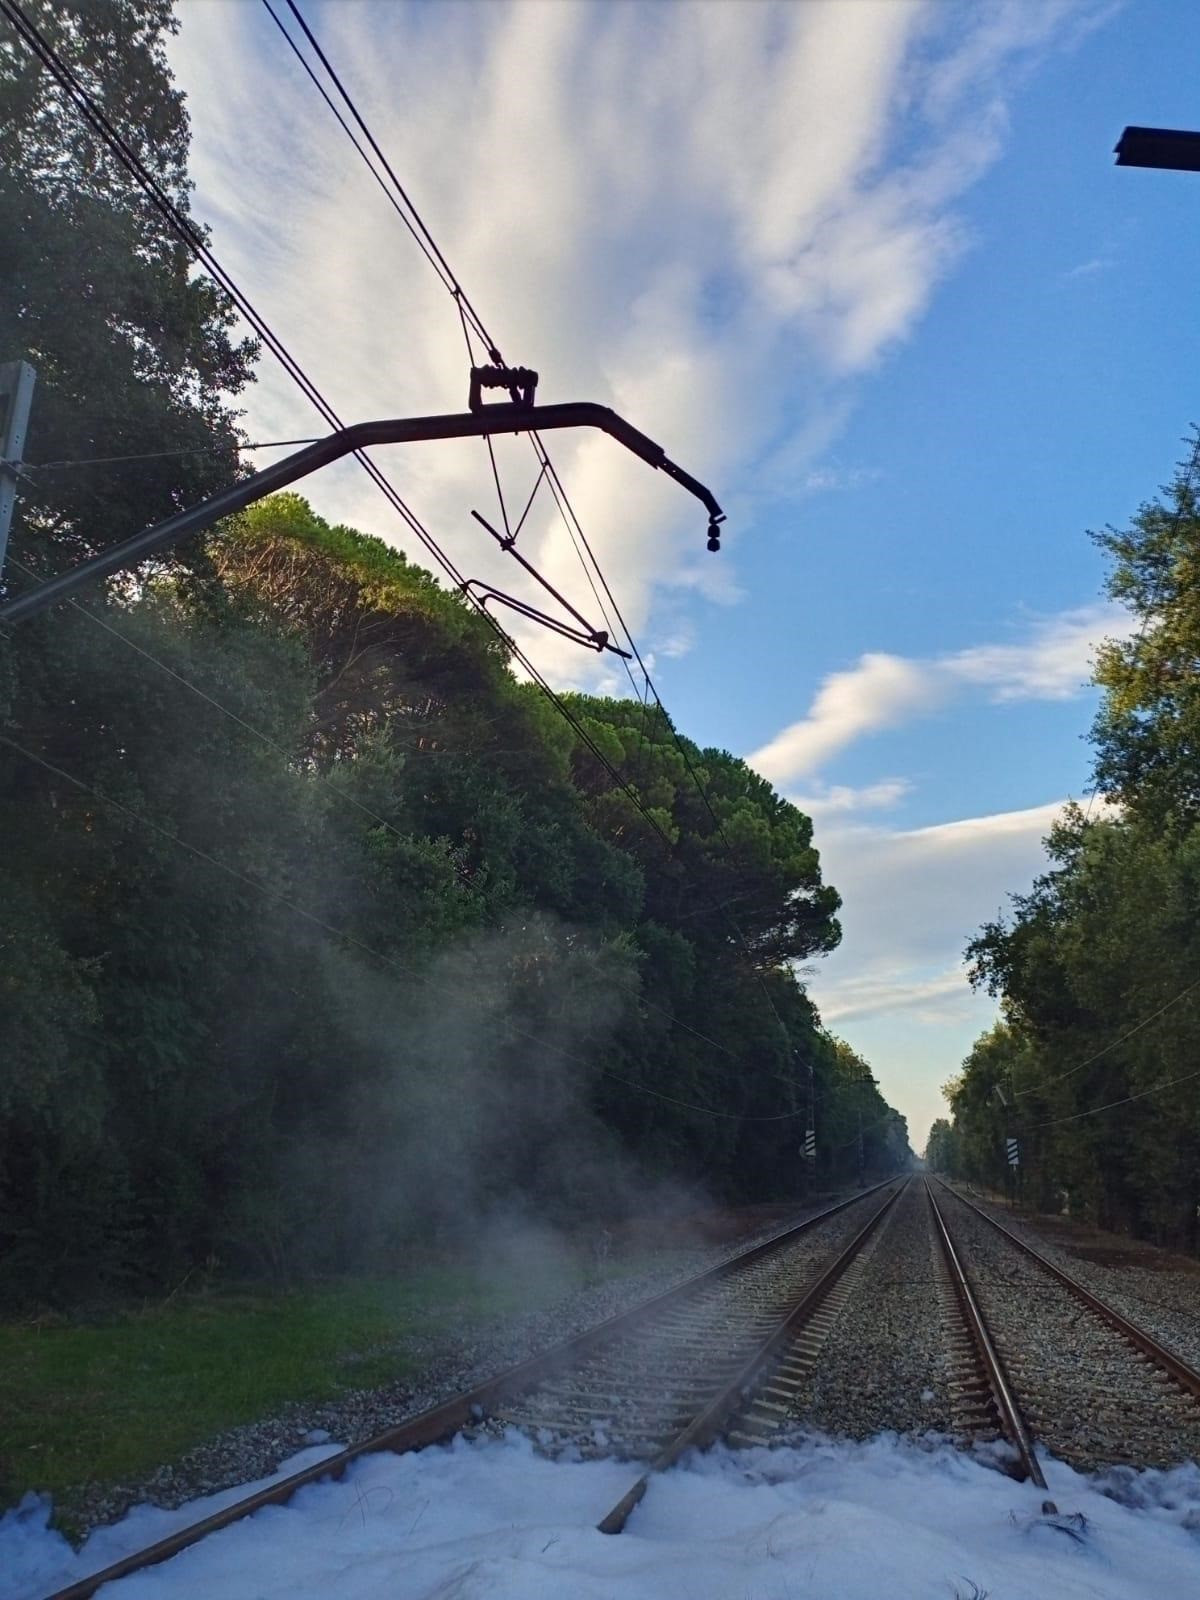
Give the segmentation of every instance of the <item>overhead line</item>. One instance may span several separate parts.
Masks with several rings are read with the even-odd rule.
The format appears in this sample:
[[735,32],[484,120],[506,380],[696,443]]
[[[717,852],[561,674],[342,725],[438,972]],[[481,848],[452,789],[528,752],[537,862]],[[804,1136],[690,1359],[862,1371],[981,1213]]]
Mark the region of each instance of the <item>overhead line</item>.
[[[62,86],[176,233],[202,260],[228,295],[266,341],[287,372],[333,426],[342,427],[341,419],[215,258],[199,234],[150,175],[66,65],[23,14],[15,0],[0,0],[0,8],[8,13],[29,46]],[[673,842],[529,658],[467,587],[460,573],[365,451],[354,452],[373,480],[438,561],[458,589],[510,650],[571,726],[575,734],[629,798],[670,851]],[[162,662],[155,663],[267,743],[273,742]],[[84,612],[147,658],[156,659],[97,617]],[[389,829],[391,825],[347,794],[342,796]]]
[[222,453],[227,450],[239,453],[268,448],[309,444],[319,442],[322,436],[312,436],[304,438],[236,443],[214,443],[149,452],[101,457],[65,459],[33,463],[22,463],[23,471],[33,473],[43,471],[147,461],[196,454]]
[[1199,978],[1177,994],[1156,1010],[1098,1051],[1064,1072],[1042,1080],[1026,1088],[1014,1091],[1014,1099],[1038,1092],[1064,1080],[1098,1060],[1150,1024],[1180,1001],[1200,987]]
[[[565,525],[603,616],[611,631],[612,626],[572,531],[572,521],[618,619],[647,685],[666,722],[674,741],[714,825],[732,860],[734,852],[710,799],[650,677],[641,655],[559,477],[539,436],[532,431],[531,438],[541,469],[546,475]],[[288,7],[341,97],[411,214],[444,273],[443,284],[451,293],[464,320],[464,334],[468,314],[480,338],[484,341],[492,360],[502,365],[502,357],[496,344],[468,297],[365,120],[294,0],[286,0]],[[269,0],[262,1],[296,55],[347,133],[379,183],[383,184],[373,166],[337,111],[296,44],[274,11]],[[746,938],[736,919],[729,917],[729,922],[767,1001],[787,1049],[792,1049],[790,1037],[762,975],[757,969]],[[503,514],[503,500],[493,455],[492,465]],[[639,693],[627,662],[625,666],[635,696]],[[799,1090],[805,1087],[788,1079],[781,1079]]]
[[445,275],[444,281],[487,347],[489,356],[497,365],[503,365],[503,357],[399,179],[334,68],[293,0],[285,1],[367,141],[380,162],[411,215],[414,223]]
[[1082,1120],[1105,1111],[1136,1102],[1169,1088],[1200,1078],[1200,1069],[1158,1084],[1139,1092],[1087,1110],[1033,1124],[1027,1131],[1032,1131],[1061,1123]]
[[[299,387],[333,427],[343,427],[341,419],[265,320],[224,269],[208,247],[203,235],[186,217],[147,171],[136,154],[115,128],[88,90],[79,83],[72,70],[21,9],[16,0],[0,0],[0,6],[25,42],[69,96],[83,116],[90,122],[113,153],[171,227],[189,247],[231,299]],[[424,527],[381,471],[364,451],[355,452],[357,459],[456,586],[472,603],[477,611],[508,646],[520,663],[569,723],[585,747],[594,755],[669,850],[673,850],[673,843],[630,785],[620,775],[524,652],[466,587],[461,573]],[[461,289],[428,231],[363,122],[356,109],[352,107],[353,112],[415,217],[418,224],[451,279],[456,300],[467,310],[480,335],[488,344],[491,358],[501,363],[502,358],[470,302]],[[738,1120],[758,1122],[788,1120],[805,1112],[796,1112],[765,1118],[732,1113],[717,1113],[708,1108],[692,1107],[685,1102],[647,1090],[658,1098],[693,1109]],[[348,102],[349,98],[292,1],[288,0],[289,6]],[[802,1086],[789,1080],[782,1080],[798,1090]],[[655,689],[655,698],[666,717],[666,713]],[[66,780],[80,784],[78,780],[64,773]],[[633,642],[626,627],[626,636]],[[770,1002],[778,1020],[778,1013]]]
[[[482,321],[429,230],[418,213],[411,199],[312,30],[306,22],[295,0],[286,0],[287,5],[397,191],[417,222],[426,241],[449,280],[447,286],[458,301],[469,313],[478,333],[487,345],[492,359],[501,363],[502,358],[494,340]],[[646,681],[647,685],[666,721],[690,775],[721,838],[732,856],[732,846],[655,687],[610,586],[596,558],[568,495],[539,435],[534,431],[530,435],[542,467],[557,501],[561,495],[560,512],[574,543],[573,523]],[[271,7],[270,0],[262,1],[327,101],[328,97]],[[611,623],[580,554],[580,559],[597,602],[611,629]],[[747,943],[736,921],[731,920],[746,955],[753,962]],[[776,1020],[786,1037],[786,1030],[772,999],[767,995]],[[492,464],[499,494],[499,484],[493,455]],[[354,141],[361,156],[361,147]]]

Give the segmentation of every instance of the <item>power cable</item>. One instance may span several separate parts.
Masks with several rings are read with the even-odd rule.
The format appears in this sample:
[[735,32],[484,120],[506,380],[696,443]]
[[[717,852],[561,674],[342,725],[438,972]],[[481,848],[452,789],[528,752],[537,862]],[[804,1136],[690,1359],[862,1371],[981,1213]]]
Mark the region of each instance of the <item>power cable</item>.
[[[463,288],[329,58],[293,0],[286,0],[290,11],[390,181],[391,189],[325,88],[270,0],[261,0],[266,11],[389,202],[425,255],[454,301],[462,326],[469,359],[473,364],[472,330],[481,340],[490,360],[503,366],[503,355]],[[491,439],[484,436],[506,535],[512,536]],[[616,633],[581,555],[580,560],[611,637]],[[547,455],[539,438],[536,448],[543,461],[529,505],[546,470]],[[528,503],[517,529],[523,524],[529,508]]]
[[1027,1088],[1014,1091],[1013,1097],[1017,1098],[1043,1090],[1072,1076],[1102,1057],[1140,1031],[1200,987],[1200,980],[1196,980],[1156,1010],[1098,1051],[1061,1074],[1041,1080]]
[[[340,417],[212,253],[201,234],[161,188],[73,72],[26,15],[17,0],[0,0],[0,10],[8,17],[24,41],[52,75],[174,231],[195,254],[329,424],[337,430],[344,426]],[[530,661],[471,590],[459,570],[365,451],[356,451],[355,457],[455,586],[482,617],[569,722],[580,739],[629,797],[668,846],[669,838]]]
[[23,463],[24,470],[33,473],[43,471],[147,461],[196,454],[219,453],[229,450],[239,453],[262,449],[316,443],[322,436],[313,436],[305,438],[225,444],[213,444],[125,455],[91,458],[65,459],[34,463]]
[[463,316],[470,321],[487,348],[490,359],[499,366],[504,366],[503,357],[390,164],[325,53],[293,0],[286,0],[289,9],[296,20],[367,141],[386,172],[393,186],[412,218],[412,231],[424,241],[422,248],[443,277],[443,282],[459,305]]
[[1200,1069],[1160,1083],[1138,1093],[1124,1097],[1097,1107],[1061,1117],[1053,1118],[1033,1125],[1026,1131],[1034,1131],[1038,1129],[1062,1123],[1085,1119],[1111,1109],[1134,1103],[1154,1094],[1200,1077]]
[[[268,735],[247,721],[239,714],[115,627],[95,612],[88,609],[72,598],[67,601],[75,610],[108,633],[257,739],[279,756],[290,766],[296,756]],[[327,775],[314,768],[311,774],[332,792],[398,838],[405,839],[404,835],[377,812],[331,781]],[[32,577],[38,576],[30,568],[18,559],[10,557],[10,563]]]
[[[256,738],[290,765],[295,755],[219,700],[97,614],[71,598],[67,602],[79,613],[111,635],[209,705]],[[388,820],[329,779],[327,775],[314,768],[310,774],[340,798],[353,806],[396,837],[402,839],[406,837]],[[662,1015],[673,1025],[691,1034],[718,1051],[736,1059],[736,1053],[642,995],[639,987],[637,996],[644,1006]],[[9,562],[31,577],[38,575],[18,558],[10,556]],[[634,993],[634,985],[626,985],[627,992]]]
[[[317,38],[294,0],[285,2],[411,217],[411,222],[390,193],[389,200],[419,244],[457,304],[469,350],[468,318],[496,364],[504,364],[499,348],[471,302]],[[558,474],[536,430],[530,435],[540,466],[538,482],[545,475],[594,596],[611,634],[615,631],[579,547],[581,542],[642,672],[648,691],[652,693],[719,836],[733,859],[732,847],[687,751],[669,717]],[[386,186],[269,1],[263,0],[265,8],[380,186],[388,193]],[[734,917],[729,922],[764,994],[788,1051],[792,1048],[789,1035],[763,977],[757,969],[745,935]],[[506,533],[510,527],[490,438],[486,442]],[[628,662],[624,664],[636,699],[638,691]]]
[[[52,47],[15,0],[0,0],[0,8],[26,43],[179,237],[186,243],[332,428],[342,428],[343,422],[277,336],[210,251],[203,236],[153,178],[61,56]],[[627,782],[621,776],[519,646],[509,637],[467,586],[461,574],[364,450],[354,455],[454,584],[473,604],[571,726],[579,739],[601,764],[669,850],[673,843]],[[489,347],[489,355],[499,364],[503,359],[428,232],[293,3],[287,2],[360,123],[438,260],[448,273],[454,296]],[[764,1118],[712,1112],[734,1120],[757,1121],[787,1120],[804,1112]]]

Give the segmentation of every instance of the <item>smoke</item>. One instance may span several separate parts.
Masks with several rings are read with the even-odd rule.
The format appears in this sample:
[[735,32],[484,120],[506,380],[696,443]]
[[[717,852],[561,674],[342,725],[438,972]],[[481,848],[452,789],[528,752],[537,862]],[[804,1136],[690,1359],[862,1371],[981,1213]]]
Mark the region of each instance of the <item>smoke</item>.
[[[450,1252],[492,1287],[518,1282],[541,1301],[556,1284],[573,1283],[602,1269],[610,1230],[631,1216],[681,1217],[704,1206],[700,1190],[643,1169],[595,1107],[615,1033],[637,1006],[637,973],[628,951],[538,912],[497,929],[467,934],[428,961],[417,978],[369,970],[364,961],[327,944],[317,952],[320,1004],[341,1056],[320,1086],[325,1103],[284,1119],[293,1125],[277,1147],[278,1183],[232,1217],[234,1249],[271,1273],[389,1271],[428,1253]],[[254,1024],[263,1048],[281,1021],[259,1015]],[[276,1242],[263,1223],[273,1210],[287,1237]]]

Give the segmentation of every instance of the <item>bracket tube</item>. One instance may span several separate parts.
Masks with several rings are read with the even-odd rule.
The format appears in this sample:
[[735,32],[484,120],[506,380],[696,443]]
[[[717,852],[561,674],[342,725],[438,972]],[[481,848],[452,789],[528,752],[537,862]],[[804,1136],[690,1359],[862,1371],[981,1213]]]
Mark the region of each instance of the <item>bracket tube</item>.
[[665,470],[706,505],[712,519],[722,515],[711,493],[668,459],[661,447],[607,407],[588,401],[524,408],[507,403],[485,404],[474,412],[367,421],[346,427],[213,495],[206,500],[155,525],[26,592],[0,605],[0,623],[19,622],[74,594],[80,587],[137,563],[348,454],[378,445],[591,426],[607,433],[655,469]]

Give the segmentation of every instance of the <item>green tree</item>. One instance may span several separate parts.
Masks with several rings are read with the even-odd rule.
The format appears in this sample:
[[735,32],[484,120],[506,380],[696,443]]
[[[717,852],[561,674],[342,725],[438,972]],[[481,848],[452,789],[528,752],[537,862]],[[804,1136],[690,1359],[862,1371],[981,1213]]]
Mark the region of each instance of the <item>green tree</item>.
[[[254,344],[232,337],[234,314],[214,283],[193,271],[190,255],[129,175],[110,155],[6,22],[0,22],[0,357],[30,360],[39,373],[28,448],[34,463],[151,454],[154,458],[83,470],[66,468],[34,472],[24,488],[12,546],[15,558],[39,570],[58,569],[194,502],[236,477],[238,429],[227,399],[248,383]],[[188,210],[187,112],[167,66],[163,40],[178,27],[168,0],[34,0],[33,16],[182,211]]]

